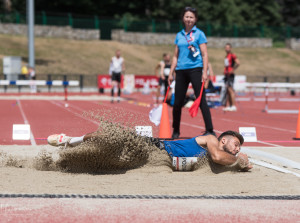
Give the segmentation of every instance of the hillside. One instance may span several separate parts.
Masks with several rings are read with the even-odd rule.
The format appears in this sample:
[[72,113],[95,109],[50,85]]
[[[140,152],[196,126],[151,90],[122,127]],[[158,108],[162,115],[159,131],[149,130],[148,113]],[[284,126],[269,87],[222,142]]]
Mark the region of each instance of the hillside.
[[[79,74],[92,75],[100,73],[107,73],[110,59],[116,49],[121,49],[126,62],[126,74],[153,74],[155,66],[164,52],[173,52],[174,46],[147,46],[127,44],[111,41],[88,41],[44,38],[35,38],[36,68],[37,74]],[[241,65],[236,74],[244,74],[251,78],[265,76],[290,76],[292,81],[296,80],[300,75],[300,52],[294,51],[284,48],[257,49],[243,48],[237,48],[233,50],[241,61]],[[27,38],[23,36],[0,35],[0,60],[5,56],[21,56],[25,64],[27,60]],[[209,48],[209,58],[216,74],[221,74],[223,70],[223,61],[225,54],[223,49]],[[0,63],[1,74],[2,72],[2,63]]]

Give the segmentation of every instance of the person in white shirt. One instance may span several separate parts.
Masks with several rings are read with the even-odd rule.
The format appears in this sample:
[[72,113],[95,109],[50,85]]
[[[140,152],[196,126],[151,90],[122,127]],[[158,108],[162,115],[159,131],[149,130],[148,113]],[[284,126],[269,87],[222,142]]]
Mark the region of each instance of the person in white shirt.
[[125,61],[123,57],[121,57],[121,52],[120,50],[116,50],[116,55],[113,57],[112,57],[110,65],[110,69],[112,77],[111,76],[112,81],[112,85],[111,94],[112,98],[111,101],[113,104],[114,100],[114,88],[117,87],[118,89],[118,97],[117,101],[120,102],[121,88],[121,74],[124,73],[125,73]]

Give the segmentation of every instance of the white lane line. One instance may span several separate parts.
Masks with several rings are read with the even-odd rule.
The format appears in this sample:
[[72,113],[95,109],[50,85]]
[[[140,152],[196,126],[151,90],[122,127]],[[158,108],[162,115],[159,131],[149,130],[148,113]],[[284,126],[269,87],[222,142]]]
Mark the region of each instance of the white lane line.
[[[25,124],[29,124],[29,123],[25,114],[22,107],[21,102],[18,98],[17,102],[19,106],[18,106],[20,110],[22,116]],[[36,144],[36,142],[33,134],[31,130],[31,127],[30,130],[30,137],[31,145],[35,146]]]
[[299,110],[292,110],[276,109],[267,109],[267,113],[276,114],[298,114],[299,112]]
[[[258,124],[254,123],[239,121],[235,120],[235,122],[236,122],[249,125],[254,126],[258,126],[260,127],[267,128],[275,130],[287,132],[296,133],[296,131],[286,129],[274,127],[269,126],[265,125]],[[230,119],[221,118],[223,119],[220,119],[228,122],[232,122],[232,120]]]
[[282,146],[275,144],[270,143],[257,140],[259,141],[256,142],[263,144],[270,145],[276,147],[282,147]]
[[[76,116],[88,121],[94,123],[92,124],[96,124],[98,127],[100,123],[90,119],[83,117],[82,114],[80,114],[76,112],[72,111],[68,108],[65,107],[64,104],[61,104],[57,102],[52,101],[48,101],[51,103],[61,108],[62,108],[67,111],[75,115]],[[81,110],[82,112],[85,110]]]

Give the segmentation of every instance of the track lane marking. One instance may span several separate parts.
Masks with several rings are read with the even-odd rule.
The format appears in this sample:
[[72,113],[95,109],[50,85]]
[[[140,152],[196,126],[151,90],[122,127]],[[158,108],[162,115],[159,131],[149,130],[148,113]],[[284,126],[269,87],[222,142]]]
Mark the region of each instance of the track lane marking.
[[[21,114],[25,124],[29,124],[28,120],[25,114],[21,104],[21,102],[18,98],[17,102],[19,106],[18,106],[20,110]],[[30,137],[31,145],[36,146],[36,142],[33,134],[31,128],[30,129]]]
[[[199,126],[192,124],[184,122],[181,122],[181,124],[191,127],[203,130],[205,130],[205,128],[201,126]],[[259,143],[275,147],[282,147],[282,146],[275,144],[261,141],[257,141],[257,143]],[[145,113],[130,109],[131,108],[126,108],[122,107],[122,109],[132,112],[141,114],[147,116],[147,114],[145,114]],[[223,133],[223,131],[217,130],[215,129],[214,131],[218,133]],[[99,105],[98,103],[93,101],[90,101],[88,102],[94,104]],[[77,106],[71,105],[78,108],[76,109],[79,109],[83,111],[85,110],[82,109],[77,107]],[[102,105],[108,108],[110,108],[110,106],[108,105]],[[169,119],[170,122],[172,122],[172,119]]]
[[[292,133],[296,133],[296,131],[286,129],[274,127],[266,126],[268,125],[257,124],[246,122],[235,120],[235,122],[238,122],[243,124],[247,124],[253,126],[257,126],[265,128],[267,128],[275,130],[287,132],[287,131]],[[232,122],[232,120],[224,118],[221,118],[221,120],[229,122]]]
[[[72,111],[69,109],[71,107],[66,108],[64,105],[53,101],[48,101],[51,103],[57,106],[58,107],[62,108],[67,111],[75,115],[76,116],[88,121],[91,122],[96,125],[99,126],[100,123],[90,119],[84,117],[80,114],[76,112]],[[82,111],[84,111],[83,109]]]

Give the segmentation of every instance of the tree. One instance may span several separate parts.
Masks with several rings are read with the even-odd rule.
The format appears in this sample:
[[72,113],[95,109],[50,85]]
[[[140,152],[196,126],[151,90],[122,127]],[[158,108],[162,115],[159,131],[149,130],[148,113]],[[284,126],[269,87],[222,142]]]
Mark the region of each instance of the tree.
[[[194,7],[198,9],[199,21],[232,25],[234,24],[239,25],[282,25],[284,20],[290,24],[297,24],[299,21],[299,0],[246,0],[183,0],[143,0],[139,1],[125,0],[120,1],[118,0],[100,1],[92,0],[35,0],[35,8],[36,12],[44,11],[48,13],[67,13],[87,15],[91,16],[96,15],[101,18],[105,17],[110,18],[121,18],[125,15],[133,18],[146,19],[154,18],[159,19],[177,20],[181,19],[181,15],[182,9],[186,6]],[[26,12],[26,0],[10,0],[12,3],[12,9],[22,13]],[[282,13],[285,17],[285,20],[282,19]],[[292,15],[296,17],[296,19],[292,19]]]
[[299,27],[300,25],[300,4],[299,0],[277,0],[277,1],[280,6],[280,12],[283,18],[284,23],[291,26],[295,26]]

